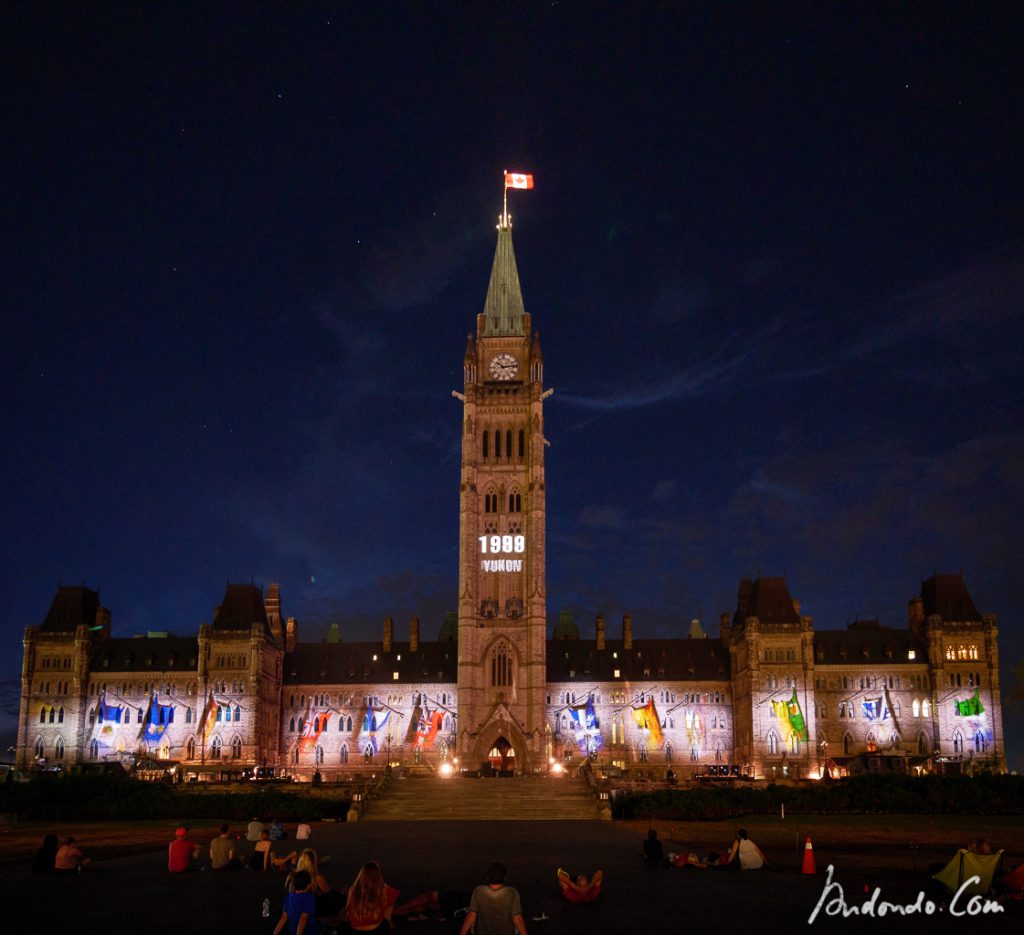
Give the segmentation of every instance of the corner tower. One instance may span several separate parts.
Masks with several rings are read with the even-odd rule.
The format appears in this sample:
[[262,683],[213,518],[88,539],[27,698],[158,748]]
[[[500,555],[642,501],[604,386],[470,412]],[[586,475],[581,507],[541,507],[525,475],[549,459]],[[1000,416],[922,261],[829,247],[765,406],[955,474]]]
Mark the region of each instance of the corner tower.
[[538,338],[525,311],[512,242],[510,217],[504,213],[499,220],[497,244],[483,312],[477,316],[476,335],[468,338],[464,366],[463,411],[460,505],[458,684],[458,753],[470,768],[482,762],[493,748],[513,757],[516,769],[525,770],[539,764],[543,753],[546,677],[545,497],[543,411],[543,368]]

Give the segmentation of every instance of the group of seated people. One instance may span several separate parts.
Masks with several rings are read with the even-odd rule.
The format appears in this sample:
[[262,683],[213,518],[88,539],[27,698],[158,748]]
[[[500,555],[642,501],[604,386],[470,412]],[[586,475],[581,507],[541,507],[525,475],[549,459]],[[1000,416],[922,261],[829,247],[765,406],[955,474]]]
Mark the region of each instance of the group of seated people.
[[62,845],[56,834],[51,833],[44,836],[41,847],[34,853],[30,866],[30,871],[33,875],[70,874],[83,871],[92,860],[84,855],[73,836],[67,836]]
[[750,838],[746,828],[737,829],[735,838],[725,854],[711,852],[704,859],[694,853],[665,855],[663,846],[655,829],[651,828],[644,843],[641,857],[647,865],[652,866],[681,868],[692,867],[703,869],[711,867],[728,871],[755,870],[765,867],[768,861],[763,852]]

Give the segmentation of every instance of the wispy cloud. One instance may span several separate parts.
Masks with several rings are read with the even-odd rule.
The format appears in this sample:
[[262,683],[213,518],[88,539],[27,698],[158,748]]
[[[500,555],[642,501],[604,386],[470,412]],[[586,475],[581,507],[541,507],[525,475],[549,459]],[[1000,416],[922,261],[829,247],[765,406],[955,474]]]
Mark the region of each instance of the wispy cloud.
[[618,391],[611,396],[593,397],[569,393],[560,394],[559,399],[586,409],[600,411],[621,411],[637,409],[668,401],[701,398],[735,384],[736,378],[758,354],[764,351],[765,345],[778,340],[779,326],[773,323],[763,327],[756,332],[741,339],[731,338],[709,357],[695,362],[689,367],[677,371],[660,381]]
[[[1024,251],[1018,243],[978,256],[951,273],[939,275],[885,299],[838,314],[825,309],[813,314],[797,309],[749,331],[734,330],[711,354],[703,353],[698,341],[692,345],[693,360],[656,381],[620,386],[603,397],[562,392],[562,400],[589,411],[628,411],[670,402],[705,398],[762,385],[807,380],[874,358],[884,351],[927,342],[947,349],[947,358],[924,353],[899,356],[885,362],[894,377],[930,382],[981,380],[1018,368],[1022,357],[1020,333],[1024,319]],[[683,308],[685,302],[663,297],[656,300],[656,308]],[[998,352],[991,353],[992,331],[1006,331],[1008,339],[998,342]]]

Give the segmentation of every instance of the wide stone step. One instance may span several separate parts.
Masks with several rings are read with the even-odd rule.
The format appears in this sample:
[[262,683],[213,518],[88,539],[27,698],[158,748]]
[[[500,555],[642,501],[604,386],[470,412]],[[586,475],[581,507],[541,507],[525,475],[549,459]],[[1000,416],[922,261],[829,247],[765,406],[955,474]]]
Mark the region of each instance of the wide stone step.
[[556,779],[540,778],[513,779],[445,777],[421,779],[396,779],[389,783],[380,797],[366,803],[361,817],[365,820],[593,820],[601,817],[597,802],[586,782],[565,778]]

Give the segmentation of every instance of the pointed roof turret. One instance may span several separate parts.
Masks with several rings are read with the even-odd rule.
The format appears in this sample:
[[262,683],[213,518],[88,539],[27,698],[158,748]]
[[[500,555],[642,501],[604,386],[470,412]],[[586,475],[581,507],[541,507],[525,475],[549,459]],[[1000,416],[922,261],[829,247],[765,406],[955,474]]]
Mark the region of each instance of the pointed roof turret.
[[524,332],[524,306],[511,236],[511,222],[507,214],[500,218],[498,229],[498,239],[483,314],[482,336],[522,336]]

